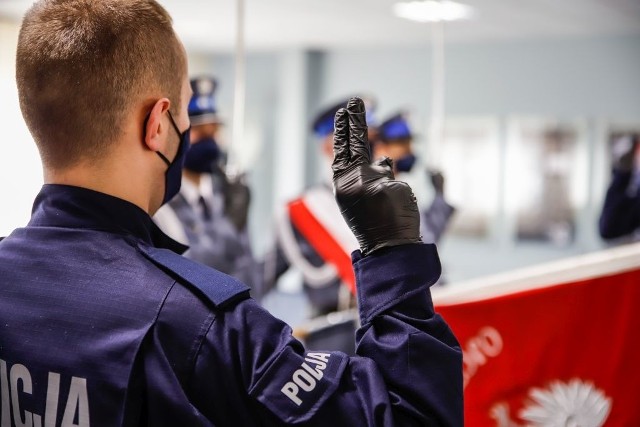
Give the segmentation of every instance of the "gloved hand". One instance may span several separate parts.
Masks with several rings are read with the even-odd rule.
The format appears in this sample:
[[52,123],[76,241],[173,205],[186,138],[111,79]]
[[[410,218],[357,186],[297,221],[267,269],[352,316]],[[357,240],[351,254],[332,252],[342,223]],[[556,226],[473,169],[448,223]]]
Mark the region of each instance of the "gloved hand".
[[233,178],[226,178],[223,184],[224,204],[224,215],[228,218],[238,231],[242,231],[246,228],[249,208],[251,197],[250,190],[246,182],[245,174],[241,174]]
[[360,98],[351,98],[346,109],[340,109],[335,117],[333,177],[334,193],[342,215],[358,241],[362,252],[365,256],[380,248],[384,247],[421,242],[419,230],[420,220],[416,199],[411,189],[406,183],[394,180],[391,158],[383,158],[371,164],[364,104]]
[[444,177],[440,171],[434,170],[428,170],[427,173],[429,179],[433,187],[436,194],[442,195],[444,192],[444,181],[445,183]]

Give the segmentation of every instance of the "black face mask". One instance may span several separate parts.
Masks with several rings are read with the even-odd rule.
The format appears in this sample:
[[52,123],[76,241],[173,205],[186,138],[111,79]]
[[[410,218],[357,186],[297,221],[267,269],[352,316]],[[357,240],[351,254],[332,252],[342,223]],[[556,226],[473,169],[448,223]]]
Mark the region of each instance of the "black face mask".
[[165,191],[162,204],[164,205],[174,197],[179,191],[181,186],[182,172],[187,151],[188,151],[190,143],[190,131],[191,127],[181,133],[170,112],[167,111],[172,124],[180,139],[178,150],[172,162],[167,159],[161,152],[157,151],[158,156],[167,164],[167,169],[165,173]]
[[409,172],[413,167],[416,161],[416,156],[412,154],[409,154],[395,161],[395,165],[398,172]]
[[184,167],[189,170],[198,173],[212,173],[214,163],[218,161],[220,157],[220,148],[213,137],[208,137],[192,144],[187,152]]

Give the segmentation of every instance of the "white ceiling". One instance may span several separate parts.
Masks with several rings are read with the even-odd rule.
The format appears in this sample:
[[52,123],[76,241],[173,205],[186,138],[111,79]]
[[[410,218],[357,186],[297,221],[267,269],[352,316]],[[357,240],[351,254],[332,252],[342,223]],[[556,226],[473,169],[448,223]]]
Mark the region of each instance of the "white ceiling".
[[[391,10],[395,0],[246,0],[247,47],[251,50],[258,49],[362,47],[388,45],[426,44],[430,38],[429,24],[414,23],[393,16]],[[493,40],[516,40],[537,38],[591,37],[640,34],[640,0],[459,0],[476,8],[476,18],[470,21],[446,23],[447,42],[471,42]],[[208,51],[231,50],[234,44],[235,34],[235,0],[159,0],[170,12],[174,18],[176,28],[188,49]],[[0,15],[17,20],[32,2],[31,0],[0,0]]]

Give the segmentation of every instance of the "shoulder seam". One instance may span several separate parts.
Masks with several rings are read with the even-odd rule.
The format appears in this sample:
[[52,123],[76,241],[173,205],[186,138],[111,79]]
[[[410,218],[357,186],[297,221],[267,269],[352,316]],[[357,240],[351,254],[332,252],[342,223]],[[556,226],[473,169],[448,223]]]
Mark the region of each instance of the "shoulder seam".
[[220,309],[231,303],[248,296],[250,288],[237,279],[165,249],[151,248],[146,249],[138,246],[138,250],[153,264],[184,286],[188,286],[193,289],[212,304],[215,308]]
[[189,385],[194,374],[196,364],[205,340],[214,323],[216,319],[216,315],[211,312],[207,319],[203,324],[201,328],[202,334],[199,334],[199,339],[195,340],[192,351],[191,351],[189,356],[191,360],[188,362],[189,368],[185,383],[185,385]]

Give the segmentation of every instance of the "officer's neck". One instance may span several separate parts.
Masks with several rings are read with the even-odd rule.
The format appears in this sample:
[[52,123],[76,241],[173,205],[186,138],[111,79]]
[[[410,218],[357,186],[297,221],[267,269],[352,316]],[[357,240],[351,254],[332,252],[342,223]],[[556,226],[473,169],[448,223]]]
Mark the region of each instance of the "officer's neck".
[[142,176],[134,177],[131,172],[131,165],[104,161],[108,164],[97,165],[84,163],[60,170],[44,168],[44,181],[48,184],[60,184],[85,188],[107,194],[127,201],[136,205],[148,213],[156,210],[152,206],[159,205],[159,201],[154,201],[150,189],[158,185],[157,180],[153,181]]

